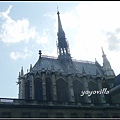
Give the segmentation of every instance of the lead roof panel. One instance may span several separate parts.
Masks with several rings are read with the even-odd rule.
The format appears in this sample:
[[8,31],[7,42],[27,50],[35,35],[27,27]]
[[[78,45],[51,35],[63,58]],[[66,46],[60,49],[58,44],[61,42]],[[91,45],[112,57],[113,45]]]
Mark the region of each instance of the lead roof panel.
[[82,73],[82,71],[83,67],[86,73],[87,74],[96,75],[96,68],[101,76],[102,75],[104,74],[102,72],[95,63],[86,62],[78,61],[74,61],[73,59],[73,65],[70,65],[66,63],[67,64],[62,64],[59,60],[59,59],[52,58],[43,57],[39,58],[35,65],[33,67],[33,71],[42,70],[43,67],[45,70],[51,70],[53,67],[55,71],[58,71],[63,73],[64,72],[78,73]]

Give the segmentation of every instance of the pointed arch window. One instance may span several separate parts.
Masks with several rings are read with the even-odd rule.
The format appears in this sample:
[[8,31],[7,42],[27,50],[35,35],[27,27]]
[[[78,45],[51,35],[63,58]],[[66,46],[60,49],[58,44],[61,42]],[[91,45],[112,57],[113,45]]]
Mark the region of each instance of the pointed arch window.
[[42,83],[42,79],[38,78],[37,77],[34,81],[34,96],[35,100],[40,101],[44,100],[43,99],[43,94]]
[[25,99],[30,99],[30,80],[27,80],[25,84]]
[[56,83],[57,99],[59,101],[64,101],[64,102],[68,101],[68,86],[67,82],[66,82],[62,79],[61,78],[57,80]]
[[81,91],[84,91],[84,85],[77,80],[76,80],[74,81],[73,82],[73,88],[74,92],[75,102],[77,102],[84,103],[85,101],[84,100],[84,96],[81,96]]
[[[107,90],[110,90],[110,86],[105,80],[102,84],[102,88],[107,88]],[[104,94],[106,102],[109,103],[111,102],[109,96],[109,94]]]
[[102,83],[102,87],[105,88],[107,88],[108,91],[110,88],[110,86],[106,81]]
[[52,99],[52,80],[50,78],[46,78],[45,80],[46,84],[46,99],[47,101],[51,101]]
[[[92,103],[96,104],[100,102],[99,99],[100,101],[99,96],[100,98],[99,94],[93,94],[89,97],[91,98],[91,103]],[[91,81],[88,83],[89,91],[97,91],[98,90],[98,86],[94,83]]]

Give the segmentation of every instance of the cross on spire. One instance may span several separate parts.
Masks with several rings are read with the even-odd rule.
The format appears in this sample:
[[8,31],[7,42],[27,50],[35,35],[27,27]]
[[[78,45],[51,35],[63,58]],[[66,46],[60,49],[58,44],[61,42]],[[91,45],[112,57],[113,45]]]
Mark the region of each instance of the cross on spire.
[[57,7],[57,14],[60,14],[58,8],[58,4]]

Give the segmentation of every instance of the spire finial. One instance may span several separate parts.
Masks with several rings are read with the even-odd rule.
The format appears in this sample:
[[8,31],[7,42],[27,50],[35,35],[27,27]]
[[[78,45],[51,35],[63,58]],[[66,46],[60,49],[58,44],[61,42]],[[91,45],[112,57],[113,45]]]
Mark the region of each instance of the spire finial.
[[103,46],[102,48],[101,46],[102,52],[104,54]]
[[41,59],[41,54],[42,54],[41,50],[39,50],[39,56]]
[[24,75],[23,66],[21,68],[21,76],[23,76]]
[[57,14],[60,14],[58,8],[58,4],[57,7]]
[[30,64],[30,71],[32,71],[32,64]]
[[95,63],[97,61],[95,57]]
[[57,11],[59,11],[58,8],[58,4],[57,7]]
[[21,74],[19,71],[19,75],[18,78],[20,78]]

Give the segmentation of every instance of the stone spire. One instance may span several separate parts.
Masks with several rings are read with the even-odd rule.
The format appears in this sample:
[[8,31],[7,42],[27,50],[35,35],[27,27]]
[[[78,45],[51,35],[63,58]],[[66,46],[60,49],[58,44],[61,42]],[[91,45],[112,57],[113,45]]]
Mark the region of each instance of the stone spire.
[[65,36],[65,34],[63,30],[60,18],[60,17],[59,13],[60,15],[59,11],[57,11],[58,17],[58,33],[64,33]]
[[113,69],[111,67],[110,63],[107,58],[102,47],[101,46],[102,51],[103,63],[103,67],[104,75],[109,79],[110,78],[114,78],[115,76]]
[[58,10],[57,12],[58,18],[58,34],[57,32],[58,40],[58,46],[57,44],[58,50],[59,51],[58,54],[59,54],[58,57],[59,60],[63,61],[63,64],[65,62],[69,63],[73,63],[72,62],[70,54],[68,42],[66,40],[64,30],[63,30],[60,18],[60,14]]

